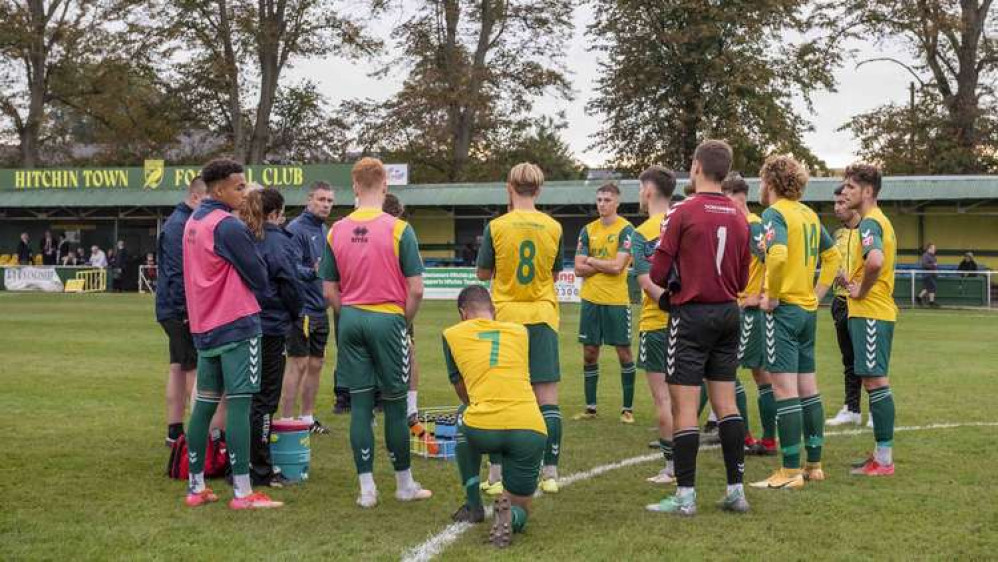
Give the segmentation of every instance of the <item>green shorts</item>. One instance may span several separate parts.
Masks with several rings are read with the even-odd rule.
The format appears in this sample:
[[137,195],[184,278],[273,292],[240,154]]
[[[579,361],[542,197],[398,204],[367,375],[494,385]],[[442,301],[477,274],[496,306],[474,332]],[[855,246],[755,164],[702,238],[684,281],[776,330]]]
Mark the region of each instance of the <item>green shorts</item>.
[[198,351],[197,374],[197,391],[205,391],[218,395],[224,393],[229,396],[250,395],[258,393],[260,389],[261,371],[261,338],[257,336],[249,339],[222,345],[217,347]]
[[380,389],[383,397],[388,400],[394,400],[406,395],[409,385],[411,348],[405,317],[399,314],[374,312],[350,306],[341,308],[337,330],[337,358],[336,373],[339,385],[353,392],[365,391],[376,387]]
[[479,429],[461,426],[471,449],[478,454],[492,454],[497,453],[502,456],[502,478],[503,486],[511,495],[531,497],[536,491],[540,467],[547,441],[547,435],[531,430],[495,430]]
[[524,325],[528,331],[529,345],[529,368],[531,384],[554,382],[560,381],[559,339],[556,331],[546,323]]
[[666,350],[667,330],[663,328],[662,330],[644,331],[639,332],[639,350],[637,366],[649,373],[666,373]]
[[854,352],[854,371],[857,376],[864,377],[879,377],[888,375],[889,363],[895,322],[859,317],[849,317],[848,322],[848,328]]
[[630,305],[608,305],[596,304],[583,300],[581,306],[578,341],[586,346],[599,346],[603,345],[622,346],[631,346],[632,332],[632,313]]
[[738,357],[741,367],[751,369],[762,368],[765,364],[763,351],[764,347],[764,333],[765,313],[758,307],[741,309],[740,332],[738,352]]
[[808,311],[794,304],[780,304],[773,312],[765,315],[765,369],[771,373],[815,373],[815,354],[816,311]]

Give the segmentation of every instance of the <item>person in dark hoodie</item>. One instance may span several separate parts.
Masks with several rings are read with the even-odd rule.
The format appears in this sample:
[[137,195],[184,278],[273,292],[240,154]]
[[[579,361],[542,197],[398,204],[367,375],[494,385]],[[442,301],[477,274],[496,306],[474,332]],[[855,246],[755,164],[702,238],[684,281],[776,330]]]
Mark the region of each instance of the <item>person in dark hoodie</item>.
[[262,492],[253,493],[249,471],[250,427],[250,408],[253,397],[260,389],[261,310],[254,293],[264,293],[268,286],[266,265],[257,250],[253,235],[243,222],[232,215],[232,211],[241,207],[245,198],[246,180],[242,165],[226,158],[210,161],[200,173],[207,187],[207,196],[185,225],[183,240],[183,272],[186,302],[192,336],[198,353],[198,370],[195,401],[188,428],[189,478],[186,505],[194,507],[217,501],[218,497],[204,483],[204,466],[209,424],[223,393],[227,396],[227,444],[233,478],[234,496],[228,506],[235,510],[280,507],[284,503],[274,501]]
[[266,265],[268,282],[265,291],[255,293],[261,309],[262,346],[260,392],[254,396],[251,413],[251,440],[250,449],[251,481],[254,486],[282,487],[288,480],[279,472],[275,472],[270,453],[270,428],[280,397],[285,366],[286,339],[292,323],[303,306],[297,274],[293,261],[292,236],[281,227],[284,222],[284,198],[277,189],[269,187],[250,191],[240,215],[255,236],[257,248]]
[[198,175],[189,184],[186,198],[179,203],[164,223],[157,244],[158,283],[155,298],[155,309],[156,319],[168,337],[169,355],[169,370],[166,385],[167,429],[166,445],[170,446],[184,433],[183,420],[187,399],[193,388],[197,364],[197,356],[190,330],[184,290],[183,269],[183,236],[185,224],[205,196],[206,186]]
[[[334,203],[334,196],[330,184],[320,181],[313,184],[309,191],[306,209],[302,214],[289,223],[287,230],[295,237],[295,259],[302,291],[303,306],[289,334],[287,345],[288,364],[285,375],[281,404],[281,415],[285,418],[293,417],[296,399],[301,396],[300,419],[310,425],[313,433],[326,434],[329,430],[313,416],[330,329],[327,309],[322,290],[322,282],[318,274],[327,232],[325,224]],[[337,388],[338,403],[345,390]]]

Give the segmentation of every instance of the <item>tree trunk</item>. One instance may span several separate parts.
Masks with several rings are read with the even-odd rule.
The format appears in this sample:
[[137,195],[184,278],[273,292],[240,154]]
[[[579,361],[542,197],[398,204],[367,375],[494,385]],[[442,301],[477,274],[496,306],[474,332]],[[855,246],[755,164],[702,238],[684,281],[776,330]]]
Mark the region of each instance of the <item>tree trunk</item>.
[[486,64],[486,57],[494,39],[492,33],[497,21],[497,12],[502,7],[493,4],[493,0],[481,0],[481,26],[472,65],[466,105],[459,118],[453,141],[453,154],[450,181],[456,181],[461,179],[464,169],[467,165],[471,141],[475,128],[481,93],[487,71]]
[[224,64],[229,89],[227,102],[232,131],[233,155],[241,155],[244,148],[244,140],[238,64],[233,43],[231,20],[227,0],[218,0],[219,14],[219,32],[223,47]]
[[262,162],[266,155],[270,138],[270,119],[274,103],[283,61],[280,54],[281,43],[285,32],[285,18],[286,2],[273,3],[261,0],[258,3],[259,15],[258,30],[256,34],[257,49],[260,68],[260,95],[255,118],[255,124],[251,139],[247,157],[247,164],[254,164]]
[[45,98],[47,90],[47,54],[45,38],[46,26],[45,6],[42,0],[29,0],[28,5],[32,27],[31,41],[26,66],[29,95],[28,113],[23,128],[19,133],[20,139],[21,165],[28,168],[35,167],[39,162],[39,139],[41,127],[44,117]]

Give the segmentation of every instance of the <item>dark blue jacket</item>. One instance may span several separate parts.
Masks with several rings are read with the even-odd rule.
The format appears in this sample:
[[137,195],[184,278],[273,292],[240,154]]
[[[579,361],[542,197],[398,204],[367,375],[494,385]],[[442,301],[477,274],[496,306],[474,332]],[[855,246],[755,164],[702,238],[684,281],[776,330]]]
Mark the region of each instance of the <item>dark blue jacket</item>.
[[256,242],[259,251],[267,267],[268,286],[264,291],[255,293],[261,309],[260,316],[263,334],[270,336],[286,336],[290,329],[292,320],[298,317],[302,309],[302,301],[298,273],[294,264],[293,236],[280,227],[270,224],[264,224],[264,239]]
[[193,212],[192,208],[182,201],[175,208],[162,227],[157,246],[157,271],[158,277],[155,297],[156,319],[160,322],[170,319],[186,319],[187,316],[183,276],[183,235],[186,222]]
[[296,253],[295,262],[299,275],[303,301],[302,315],[325,315],[327,306],[324,298],[321,278],[317,275],[317,266],[323,254],[323,246],[326,242],[327,229],[323,220],[306,211],[289,223],[287,230],[294,236]]
[[[254,237],[246,225],[236,217],[228,217],[219,222],[214,231],[214,251],[218,256],[232,264],[241,278],[256,295],[265,292],[268,288],[267,267],[257,249]],[[200,350],[210,349],[224,344],[246,340],[261,335],[260,314],[252,314],[238,319],[202,334],[193,334],[195,347]],[[206,198],[192,215],[190,220],[201,220],[216,208],[231,213],[231,208],[221,202]]]

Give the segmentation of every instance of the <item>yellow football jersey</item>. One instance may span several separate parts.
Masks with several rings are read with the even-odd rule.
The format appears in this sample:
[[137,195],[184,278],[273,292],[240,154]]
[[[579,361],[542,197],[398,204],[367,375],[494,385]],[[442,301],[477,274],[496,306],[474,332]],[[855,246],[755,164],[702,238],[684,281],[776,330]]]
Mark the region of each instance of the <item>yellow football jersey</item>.
[[[662,213],[652,215],[635,230],[631,240],[631,251],[635,274],[639,276],[649,274],[651,266],[650,260],[654,253],[660,237],[662,223],[666,214]],[[642,290],[642,306],[638,329],[643,332],[666,329],[668,317],[666,312],[660,309],[657,302],[653,300]]]
[[765,232],[767,292],[768,296],[786,304],[795,304],[806,310],[817,310],[818,302],[814,288],[819,256],[822,262],[822,271],[819,283],[830,285],[842,259],[833,241],[813,210],[800,202],[781,199],[765,210],[762,217]]
[[[847,278],[851,273],[855,255],[852,249],[853,243],[858,244],[858,235],[855,228],[850,228],[846,226],[842,226],[834,231],[834,236],[836,247],[839,251],[842,257],[842,261],[839,270],[844,272]],[[834,295],[842,297],[848,297],[848,288],[836,284],[834,291]]]
[[544,323],[558,331],[560,323],[559,307],[554,284],[557,273],[563,269],[562,228],[559,223],[546,214],[538,211],[518,211],[514,210],[491,221],[486,227],[478,257],[478,268],[493,270],[492,294],[499,320],[524,324]]
[[[577,250],[577,255],[589,256],[604,260],[614,260],[618,253],[631,253],[631,237],[634,231],[633,225],[621,216],[609,226],[604,226],[600,218],[588,224],[580,232]],[[598,273],[584,279],[580,295],[581,299],[595,304],[614,305],[630,305],[630,300],[627,279],[628,274],[626,269],[617,275]]]
[[751,255],[749,269],[749,276],[747,285],[743,292],[739,295],[740,300],[749,295],[761,295],[764,289],[765,269],[765,236],[761,218],[754,213],[749,213],[747,218],[750,226],[750,233]]
[[865,259],[870,251],[876,249],[882,251],[884,258],[882,268],[876,281],[863,299],[848,299],[848,308],[849,316],[890,321],[896,321],[898,312],[893,296],[895,281],[895,274],[897,243],[895,233],[892,224],[878,206],[863,217],[857,230],[856,242],[849,248],[854,252],[849,275],[850,282],[861,284],[864,275]]
[[525,327],[519,324],[482,319],[471,319],[447,328],[443,333],[444,355],[451,383],[463,379],[470,403],[464,414],[464,423],[471,428],[495,430],[532,430],[546,435],[546,427],[529,379],[528,356],[528,333]]

